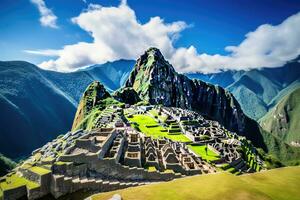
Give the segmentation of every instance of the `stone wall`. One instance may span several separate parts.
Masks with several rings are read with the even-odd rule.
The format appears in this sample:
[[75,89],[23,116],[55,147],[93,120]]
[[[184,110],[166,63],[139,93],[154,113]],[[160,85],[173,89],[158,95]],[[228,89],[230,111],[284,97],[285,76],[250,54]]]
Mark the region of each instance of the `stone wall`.
[[[28,189],[27,191],[27,195],[28,199],[37,199],[47,194],[48,192],[47,193],[43,192],[42,192],[40,187],[36,187],[38,188]],[[50,186],[48,182],[47,184]]]
[[106,159],[102,160],[99,160],[99,162],[91,163],[91,168],[92,168],[97,172],[101,174],[103,174],[109,177],[113,177],[117,179],[132,180],[142,180],[161,181],[166,181],[171,180],[175,178],[179,178],[181,176],[178,176],[172,173],[163,173],[156,171],[150,172],[142,168],[124,166],[122,165],[114,162],[114,159]]
[[26,197],[27,193],[27,190],[25,185],[15,188],[7,190],[4,190],[3,193],[3,200],[13,200],[18,199],[24,197]]
[[122,154],[124,146],[124,139],[122,138],[120,142],[120,144],[116,154],[114,158],[116,163],[119,163],[120,158]]
[[50,172],[46,174],[43,174],[41,175],[31,171],[28,169],[19,168],[19,170],[25,178],[31,181],[38,183],[40,186],[40,187],[32,189],[28,189],[28,198],[31,199],[35,199],[40,197],[50,192],[50,185],[49,183],[51,182],[52,173]]
[[101,150],[98,155],[99,160],[100,159],[103,159],[105,155],[109,149],[113,141],[116,137],[117,136],[117,132],[115,131],[114,130],[103,143]]
[[87,154],[89,155],[82,153],[81,154],[73,155],[63,155],[58,158],[58,161],[68,162],[81,163],[86,163],[91,161],[99,159],[98,158],[98,157],[96,153],[94,154]]
[[25,178],[31,181],[36,182],[40,184],[41,178],[41,176],[27,169],[24,169],[20,167],[19,170]]

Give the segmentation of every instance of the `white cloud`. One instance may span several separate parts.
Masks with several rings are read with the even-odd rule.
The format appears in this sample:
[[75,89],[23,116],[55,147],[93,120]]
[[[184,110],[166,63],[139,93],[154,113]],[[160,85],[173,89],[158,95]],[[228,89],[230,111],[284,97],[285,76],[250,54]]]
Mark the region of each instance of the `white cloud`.
[[56,21],[57,21],[57,16],[55,16],[51,9],[47,8],[44,0],[29,0],[38,8],[41,18],[40,16],[40,21],[42,26],[54,28],[58,28]]
[[73,71],[85,66],[97,63],[102,63],[123,58],[128,59],[135,59],[151,46],[155,46],[161,49],[164,53],[170,57],[175,50],[172,43],[178,36],[179,32],[187,27],[186,23],[180,21],[171,23],[165,23],[160,17],[154,17],[144,24],[139,23],[137,19],[134,11],[127,6],[126,1],[122,1],[119,7],[103,7],[99,5],[91,4],[89,5],[88,9],[81,13],[78,17],[72,18],[72,22],[77,25],[90,34],[94,41],[90,43],[84,42],[80,42],[76,44],[64,46],[61,50],[51,50],[51,55],[49,54],[49,50],[45,51],[32,51],[28,50],[25,52],[49,56],[58,55],[58,59],[52,59],[44,62],[39,65],[42,68],[61,71]]
[[46,50],[24,50],[24,52],[37,55],[48,56],[58,56],[60,55],[60,51],[56,50],[48,49],[44,49]]
[[260,26],[254,31],[247,34],[245,40],[241,42],[238,46],[227,46],[228,56],[218,55],[199,54],[194,46],[175,48],[174,44],[180,33],[189,26],[182,21],[167,23],[159,17],[153,17],[146,23],[142,24],[136,17],[135,13],[127,4],[125,0],[117,7],[105,7],[95,4],[90,4],[87,10],[83,11],[79,16],[72,18],[72,22],[77,25],[90,34],[93,39],[92,43],[82,42],[72,45],[68,45],[59,50],[27,51],[27,52],[36,54],[52,56],[57,56],[57,58],[46,61],[40,64],[39,67],[60,71],[73,71],[88,65],[121,59],[136,59],[140,55],[148,48],[152,46],[158,47],[169,61],[173,64],[176,69],[181,72],[201,72],[206,73],[217,72],[221,70],[229,70],[250,69],[264,67],[277,67],[294,58],[300,54],[300,40],[298,39],[300,34],[300,13],[294,15],[288,18],[280,24],[276,26],[266,24]]
[[179,71],[186,72],[202,72],[206,73],[217,72],[221,70],[246,70],[264,67],[269,67],[269,68],[282,66],[286,62],[296,58],[300,53],[300,42],[299,38],[300,32],[300,13],[291,16],[278,25],[274,26],[274,25],[265,24],[260,26],[254,31],[246,34],[246,39],[237,46],[228,46],[224,49],[229,52],[229,55],[224,56],[216,54],[217,55],[198,54],[196,49],[193,47],[187,48],[179,48],[171,58],[173,62],[177,66]]

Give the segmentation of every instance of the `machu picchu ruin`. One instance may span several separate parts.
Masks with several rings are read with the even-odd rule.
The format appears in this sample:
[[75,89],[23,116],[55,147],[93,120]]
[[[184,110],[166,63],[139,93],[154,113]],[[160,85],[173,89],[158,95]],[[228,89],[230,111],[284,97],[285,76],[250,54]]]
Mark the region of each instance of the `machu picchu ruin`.
[[[100,82],[95,81],[88,86],[79,103],[71,131],[59,136],[38,149],[34,150],[29,158],[18,164],[18,166],[0,180],[1,191],[1,198],[5,200],[25,197],[29,199],[36,199],[47,196],[54,198],[60,198],[79,191],[96,193],[149,184],[168,181],[185,177],[226,171],[235,175],[256,172],[265,168],[264,161],[253,144],[245,135],[235,131],[244,131],[243,115],[235,99],[225,90],[200,82],[194,82],[182,75],[176,73],[170,64],[165,61],[158,49],[151,48],[138,60],[135,68],[124,87],[111,95]],[[176,86],[176,91],[168,90],[178,83],[182,88]],[[194,97],[201,91],[203,91],[202,97]],[[206,92],[209,92],[209,99],[204,99]],[[209,100],[215,104],[205,105]],[[230,120],[218,121],[222,117]],[[232,122],[241,117],[237,123]],[[231,111],[224,114],[224,110]]]
[[[263,168],[263,162],[255,153],[255,148],[249,144],[245,138],[227,130],[216,121],[207,120],[200,115],[193,111],[171,107],[155,106],[139,106],[133,105],[126,108],[111,105],[103,110],[95,121],[95,125],[89,130],[80,129],[69,132],[48,143],[39,149],[32,152],[32,156],[1,180],[1,186],[9,188],[3,191],[3,199],[13,199],[26,196],[30,199],[35,199],[50,194],[56,198],[81,190],[88,190],[98,192],[102,192],[170,180],[187,176],[215,173],[220,170],[225,170],[235,174],[248,173],[258,171]],[[139,124],[139,117],[150,118],[148,123]],[[158,127],[163,136],[151,134],[151,129],[157,131]],[[13,183],[17,179],[23,179],[22,183]],[[9,189],[14,184],[21,184],[14,188]],[[197,150],[198,148],[207,150],[202,152]]]

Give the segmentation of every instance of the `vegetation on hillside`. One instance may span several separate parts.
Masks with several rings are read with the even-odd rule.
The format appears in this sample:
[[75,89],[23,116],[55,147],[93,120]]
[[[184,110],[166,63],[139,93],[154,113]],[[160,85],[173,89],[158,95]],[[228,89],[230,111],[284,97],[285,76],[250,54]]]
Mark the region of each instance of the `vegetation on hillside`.
[[241,70],[233,71],[228,71],[210,74],[203,74],[199,73],[193,74],[187,74],[188,77],[202,80],[210,83],[219,85],[227,89],[235,96],[245,113],[250,117],[257,120],[264,116],[270,109],[274,107],[279,100],[296,88],[300,86],[300,64],[298,61],[300,57],[299,57],[294,60],[287,63],[284,66],[276,68],[268,68],[256,69],[245,71]]
[[49,81],[45,75],[41,73],[41,69],[29,63],[20,61],[0,62],[0,124],[1,128],[0,139],[0,152],[9,157],[15,159],[24,156],[28,156],[35,148],[39,148],[43,144],[54,138],[59,134],[67,132],[70,128],[75,111],[75,103],[56,86]]
[[275,135],[279,138],[290,144],[293,143],[300,143],[300,122],[299,124],[300,116],[300,86],[294,90],[277,103],[275,107],[264,116],[260,121],[261,126],[267,131]]
[[266,152],[261,151],[261,155],[265,158],[264,160],[268,161],[269,165],[269,168],[278,167],[280,167],[286,165],[299,165],[300,163],[300,148],[298,147],[294,147],[287,144],[277,137],[270,133],[263,130],[261,130],[263,138],[263,140],[268,148],[268,154],[264,153]]
[[155,138],[164,137],[171,139],[175,141],[185,142],[189,142],[190,140],[184,135],[179,131],[180,132],[169,133],[168,131],[168,127],[164,127],[158,123],[155,119],[148,115],[130,115],[126,117],[133,125],[133,127],[147,135]]
[[0,153],[0,176],[2,176],[6,174],[12,169],[16,166],[16,163],[10,159],[6,157]]

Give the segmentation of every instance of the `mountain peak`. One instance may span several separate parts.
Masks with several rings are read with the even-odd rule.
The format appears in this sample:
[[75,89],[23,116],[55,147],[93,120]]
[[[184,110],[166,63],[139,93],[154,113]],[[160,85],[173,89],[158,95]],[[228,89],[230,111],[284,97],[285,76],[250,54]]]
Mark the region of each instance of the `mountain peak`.
[[84,117],[88,115],[94,106],[96,105],[98,101],[102,100],[108,97],[110,97],[110,95],[105,88],[103,84],[102,84],[98,81],[93,81],[87,88],[84,93],[81,99],[79,104],[72,127],[72,130],[76,129],[81,121],[82,121]]
[[165,106],[180,107],[180,108],[194,110],[202,114],[210,117],[220,122],[232,131],[243,132],[244,128],[243,121],[245,117],[238,103],[232,95],[221,87],[216,87],[201,81],[192,80],[182,74],[178,74],[170,63],[165,60],[158,48],[149,48],[137,61],[134,68],[126,82],[125,87],[129,87],[136,91],[141,100],[148,102],[151,104],[161,104]]
[[142,70],[146,70],[150,71],[155,68],[170,68],[170,69],[160,71],[163,73],[169,70],[173,71],[171,72],[175,72],[175,71],[172,65],[166,60],[165,59],[163,55],[159,49],[155,47],[152,47],[147,50],[146,50],[144,54],[140,56],[136,63],[135,68],[137,71]]
[[151,56],[153,56],[157,58],[162,58],[163,60],[163,56],[159,49],[155,47],[151,47],[147,50],[146,50],[145,54],[147,54]]
[[151,47],[142,55],[140,57],[137,61],[134,68],[125,84],[126,87],[132,87],[136,90],[139,95],[145,96],[144,93],[148,91],[148,87],[154,83],[153,79],[166,80],[172,80],[172,78],[176,73],[173,67],[169,62],[164,59],[164,57],[160,51],[160,50],[154,47]]

